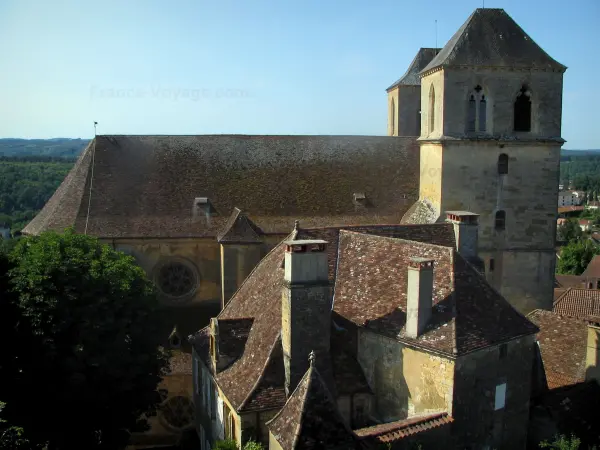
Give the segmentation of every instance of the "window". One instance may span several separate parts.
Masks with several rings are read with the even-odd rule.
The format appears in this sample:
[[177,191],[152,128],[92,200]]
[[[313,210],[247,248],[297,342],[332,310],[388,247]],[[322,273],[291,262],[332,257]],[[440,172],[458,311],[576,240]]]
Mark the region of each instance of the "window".
[[192,424],[194,420],[194,409],[193,402],[189,398],[182,396],[176,396],[168,399],[161,407],[162,415],[161,417],[166,424],[175,429],[181,429]]
[[499,359],[502,359],[506,358],[507,354],[507,344],[501,344],[499,348]]
[[477,85],[470,94],[468,100],[467,110],[466,131],[469,132],[487,132],[487,100],[482,87]]
[[495,217],[495,229],[499,231],[501,231],[505,229],[505,223],[506,215],[505,211],[501,210],[500,210],[496,212]]
[[494,258],[490,258],[489,263],[489,271],[492,272],[493,272],[495,267],[495,263]]
[[499,155],[498,160],[498,174],[502,175],[507,174],[508,174],[508,155],[503,153]]
[[521,132],[527,132],[531,131],[531,95],[526,86],[523,86],[520,91],[514,103],[514,131]]
[[433,84],[432,84],[430,88],[429,97],[429,131],[430,135],[434,130],[435,124],[435,92]]
[[393,98],[392,97],[391,104],[390,118],[391,122],[391,135],[394,135],[395,129],[395,103]]
[[505,406],[506,388],[506,383],[504,383],[496,386],[495,393],[495,410],[499,410],[504,408]]

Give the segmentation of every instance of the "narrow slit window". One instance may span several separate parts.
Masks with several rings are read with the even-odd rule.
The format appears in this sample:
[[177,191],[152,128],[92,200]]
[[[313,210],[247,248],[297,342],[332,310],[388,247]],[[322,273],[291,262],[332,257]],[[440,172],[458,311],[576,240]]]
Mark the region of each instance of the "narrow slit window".
[[495,405],[494,409],[497,410],[503,409],[505,407],[506,393],[506,383],[504,383],[496,386],[495,395]]
[[487,104],[485,96],[486,95],[482,95],[479,104],[479,125],[478,129],[481,133],[486,131],[487,122],[486,124]]
[[505,229],[505,225],[506,215],[505,211],[501,210],[500,210],[496,212],[495,217],[495,228],[497,231],[501,231]]
[[506,154],[500,154],[498,158],[498,174],[503,175],[508,174],[508,155]]
[[495,262],[494,258],[490,258],[489,263],[489,271],[492,272],[494,271],[495,267]]
[[432,133],[434,131],[435,123],[435,92],[433,84],[432,84],[430,88],[429,97],[429,133]]
[[474,95],[471,95],[468,104],[468,108],[467,131],[470,132],[474,132],[476,129],[476,111],[477,103]]
[[514,103],[514,130],[520,132],[527,132],[531,131],[531,102],[530,93],[524,85],[520,91]]

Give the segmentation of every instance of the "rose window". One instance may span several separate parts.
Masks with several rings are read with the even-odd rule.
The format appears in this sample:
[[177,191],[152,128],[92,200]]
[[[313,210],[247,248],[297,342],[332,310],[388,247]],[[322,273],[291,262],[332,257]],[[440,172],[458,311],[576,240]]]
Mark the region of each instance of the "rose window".
[[177,262],[170,262],[161,267],[158,274],[158,283],[159,287],[164,294],[174,297],[181,297],[187,295],[195,288],[196,282],[196,277],[192,269],[183,263]]
[[194,418],[194,406],[192,402],[189,398],[182,396],[176,396],[170,398],[162,405],[161,409],[163,418],[168,425],[174,428],[180,429],[193,424]]

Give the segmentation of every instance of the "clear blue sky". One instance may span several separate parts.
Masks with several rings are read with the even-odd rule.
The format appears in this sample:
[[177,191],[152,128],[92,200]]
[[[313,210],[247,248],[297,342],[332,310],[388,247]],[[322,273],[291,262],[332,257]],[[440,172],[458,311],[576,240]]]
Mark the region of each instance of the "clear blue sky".
[[[212,0],[0,0],[0,137],[46,138],[51,137],[91,137],[95,119],[100,134],[196,134],[219,133],[277,134],[386,134],[386,87],[402,75],[419,47],[435,45],[434,19],[438,20],[438,42],[443,45],[476,7],[481,7],[481,0]],[[600,95],[596,84],[600,71],[600,0],[487,0],[485,7],[503,7],[551,56],[569,67],[565,75],[563,129],[567,148],[600,148]]]

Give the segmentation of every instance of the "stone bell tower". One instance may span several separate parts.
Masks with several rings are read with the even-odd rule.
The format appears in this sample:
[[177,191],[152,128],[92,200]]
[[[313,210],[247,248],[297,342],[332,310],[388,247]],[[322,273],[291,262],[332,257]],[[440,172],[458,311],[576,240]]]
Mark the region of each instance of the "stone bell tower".
[[497,289],[520,311],[526,313],[536,308],[552,309],[555,262],[555,242],[560,150],[564,141],[561,137],[563,74],[567,68],[548,56],[503,9],[477,9],[429,64],[420,72],[421,84],[420,189],[418,202],[412,206],[403,219],[405,223],[442,221],[446,210],[468,210],[479,214],[479,255],[484,262],[487,280]]

